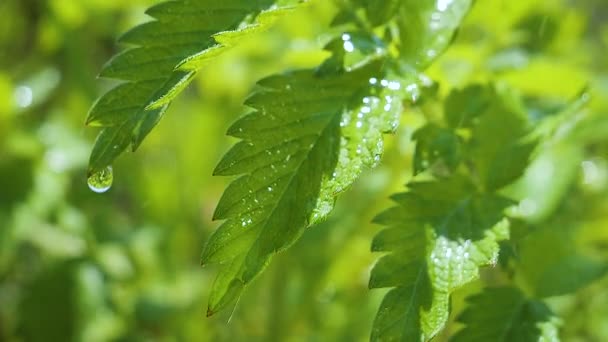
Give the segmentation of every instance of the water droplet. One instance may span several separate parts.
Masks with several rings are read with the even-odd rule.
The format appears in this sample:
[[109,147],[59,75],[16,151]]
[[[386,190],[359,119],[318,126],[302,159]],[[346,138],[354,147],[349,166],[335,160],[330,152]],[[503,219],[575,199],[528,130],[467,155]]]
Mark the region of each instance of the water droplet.
[[272,192],[273,190],[274,189],[270,186],[267,187],[268,192]]
[[343,42],[343,47],[346,52],[353,52],[355,49],[353,42],[351,40],[351,36],[348,34],[346,33],[342,35],[342,39],[344,43]]
[[391,81],[390,83],[389,81],[388,88],[391,90],[400,90],[401,88],[401,83],[400,83],[396,81]]
[[87,183],[89,188],[93,191],[97,193],[103,193],[107,191],[111,188],[113,180],[113,170],[111,166],[107,166],[106,168],[100,171],[94,173],[88,177]]
[[537,211],[537,202],[529,198],[525,198],[525,199],[521,201],[518,207],[519,212],[521,216],[525,217],[529,217],[534,215]]
[[437,10],[441,11],[442,12],[446,11],[451,4],[453,0],[439,0],[436,5]]
[[32,89],[28,86],[18,86],[14,91],[14,100],[18,107],[22,108],[26,108],[30,106],[33,102],[33,93]]

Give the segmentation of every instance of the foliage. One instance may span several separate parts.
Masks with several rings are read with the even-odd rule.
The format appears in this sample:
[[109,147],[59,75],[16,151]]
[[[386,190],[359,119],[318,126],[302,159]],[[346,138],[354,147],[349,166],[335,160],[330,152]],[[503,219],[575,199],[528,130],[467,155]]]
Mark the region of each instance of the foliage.
[[[136,3],[52,0],[42,6],[33,0],[0,3],[9,20],[0,24],[0,275],[0,340],[284,340],[463,341],[540,341],[608,339],[603,323],[608,319],[605,296],[607,264],[608,121],[607,65],[602,53],[608,43],[607,8],[602,1],[477,2],[470,0],[311,1],[287,0],[180,0]],[[100,92],[85,121],[88,125],[102,128],[91,150],[91,130],[81,131],[82,114]],[[126,29],[120,41],[131,46],[115,54],[112,39]],[[215,281],[197,263],[203,245],[202,264],[218,270]],[[93,82],[97,68],[109,58],[100,75],[117,81]],[[123,152],[140,148],[138,155],[119,159]],[[85,173],[91,190],[108,193],[100,196],[83,187]],[[141,24],[142,5],[151,19]],[[234,141],[220,137],[225,127]]]

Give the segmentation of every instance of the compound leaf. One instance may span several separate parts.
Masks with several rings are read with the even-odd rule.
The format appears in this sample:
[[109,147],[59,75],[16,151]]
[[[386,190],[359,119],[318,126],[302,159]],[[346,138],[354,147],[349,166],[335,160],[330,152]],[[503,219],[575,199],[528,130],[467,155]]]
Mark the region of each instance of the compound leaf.
[[100,76],[126,81],[102,96],[90,110],[86,121],[87,125],[104,127],[95,143],[89,162],[89,174],[104,168],[128,148],[135,150],[161,118],[170,103],[190,82],[203,64],[256,31],[263,29],[271,24],[274,19],[303,1],[295,0],[278,1],[270,0],[226,0],[222,1],[200,0],[177,0],[160,3],[148,9],[146,13],[154,19],[136,27],[122,36],[121,41],[135,46],[115,56],[104,67]]
[[369,288],[392,288],[382,302],[372,330],[372,341],[426,341],[435,336],[448,320],[450,292],[479,277],[479,267],[496,263],[499,248],[498,241],[508,238],[508,225],[502,212],[513,202],[497,195],[478,193],[474,187],[465,177],[455,176],[444,180],[409,183],[407,192],[393,196],[396,206],[379,215],[374,221],[387,227],[374,238],[372,251],[389,253],[380,259],[372,271]]
[[403,87],[398,80],[388,79],[384,60],[377,60],[351,71],[341,70],[327,73],[325,66],[315,70],[302,70],[269,77],[258,83],[258,88],[245,103],[254,110],[229,127],[229,134],[242,139],[221,160],[215,171],[215,175],[241,175],[226,190],[215,211],[214,219],[226,220],[211,237],[203,251],[202,263],[226,263],[213,285],[208,314],[216,312],[234,301],[240,294],[241,290],[259,274],[275,253],[289,247],[302,233],[305,228],[325,218],[333,208],[335,196],[351,185],[363,170],[376,166],[383,149],[382,134],[395,130],[402,110]]

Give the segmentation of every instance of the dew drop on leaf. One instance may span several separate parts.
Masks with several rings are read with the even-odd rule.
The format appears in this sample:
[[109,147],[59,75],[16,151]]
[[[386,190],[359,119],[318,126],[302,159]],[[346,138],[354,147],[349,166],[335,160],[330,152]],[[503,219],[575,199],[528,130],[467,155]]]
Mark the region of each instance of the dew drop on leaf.
[[103,193],[107,191],[111,188],[113,180],[113,170],[111,166],[107,166],[107,167],[100,171],[94,173],[89,176],[87,180],[88,187],[94,192],[99,193]]

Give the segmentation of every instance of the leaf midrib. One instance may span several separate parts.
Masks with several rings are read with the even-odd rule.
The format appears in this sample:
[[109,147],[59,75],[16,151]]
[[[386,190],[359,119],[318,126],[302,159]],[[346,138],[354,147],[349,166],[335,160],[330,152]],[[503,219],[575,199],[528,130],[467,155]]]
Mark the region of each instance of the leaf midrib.
[[[313,147],[309,149],[308,153],[306,153],[306,157],[302,159],[290,177],[288,181],[277,200],[270,211],[270,214],[265,218],[263,223],[260,224],[261,228],[258,233],[256,238],[252,245],[252,246],[258,244],[263,231],[267,228],[267,225],[270,217],[273,217],[279,205],[283,200],[286,192],[290,187],[295,178],[299,173],[300,169],[304,163],[309,159],[310,153],[317,147],[320,138],[324,135],[326,131],[330,126],[333,119],[343,111],[337,110],[332,114],[328,115],[328,119],[326,125],[317,137]],[[241,272],[244,265],[241,265]],[[249,254],[249,250],[245,253]]]

